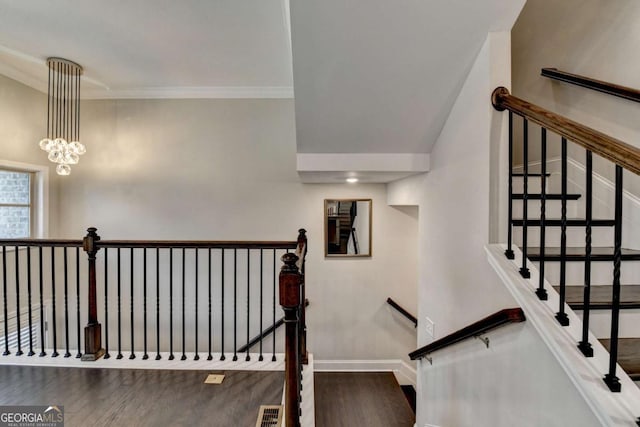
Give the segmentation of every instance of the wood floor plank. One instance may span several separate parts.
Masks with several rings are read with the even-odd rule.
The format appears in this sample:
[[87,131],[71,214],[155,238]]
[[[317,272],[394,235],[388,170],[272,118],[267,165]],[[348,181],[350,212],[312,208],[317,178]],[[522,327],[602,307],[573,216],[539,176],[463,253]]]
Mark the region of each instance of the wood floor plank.
[[203,383],[209,371],[132,370],[120,369],[65,368],[16,366],[0,366],[0,405],[47,405],[52,404],[65,405],[65,425],[146,426],[255,426],[260,404],[276,405],[281,403],[284,372],[226,371],[224,382],[220,385],[209,385]]
[[316,427],[355,427],[359,426],[374,427],[410,427],[414,425],[415,417],[393,374],[389,372],[375,373],[348,373],[316,372],[314,376],[315,388],[315,403]]

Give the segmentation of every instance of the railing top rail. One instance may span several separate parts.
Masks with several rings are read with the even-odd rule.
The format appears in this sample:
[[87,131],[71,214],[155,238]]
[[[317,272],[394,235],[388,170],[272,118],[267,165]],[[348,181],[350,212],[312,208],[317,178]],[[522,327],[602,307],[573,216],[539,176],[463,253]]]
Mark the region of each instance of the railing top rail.
[[20,247],[82,247],[83,243],[83,240],[61,239],[0,239],[0,246],[13,247],[17,246]]
[[640,90],[584,76],[570,73],[554,68],[543,68],[540,75],[560,81],[572,84],[593,90],[619,97],[636,102],[640,102]]
[[[98,248],[186,248],[191,249],[202,248],[225,249],[297,249],[298,241],[236,241],[164,240],[98,240],[95,243]],[[13,247],[17,246],[22,247],[83,247],[83,240],[57,239],[0,239],[0,246]]]
[[297,241],[215,241],[193,240],[130,240],[100,240],[96,242],[96,247],[113,248],[183,248],[192,249],[201,248],[224,249],[296,249],[297,245]]
[[603,133],[543,108],[511,95],[505,87],[497,87],[492,94],[492,101],[494,108],[501,111],[506,109],[524,117],[528,120],[554,132],[559,135],[612,162],[640,176],[640,149]]
[[395,309],[406,318],[411,321],[414,325],[416,327],[417,327],[418,321],[416,317],[410,313],[391,298],[389,296],[386,301],[389,305]]
[[418,349],[409,354],[411,360],[419,359],[428,355],[438,350],[445,348],[461,341],[481,334],[490,330],[509,323],[515,323],[522,322],[526,320],[523,312],[521,308],[510,308],[501,310],[483,319]]

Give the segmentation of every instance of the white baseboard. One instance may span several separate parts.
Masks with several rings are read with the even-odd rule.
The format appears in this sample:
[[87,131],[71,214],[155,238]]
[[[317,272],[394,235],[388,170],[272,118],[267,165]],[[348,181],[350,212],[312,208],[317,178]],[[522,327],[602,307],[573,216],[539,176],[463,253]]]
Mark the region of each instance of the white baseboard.
[[393,359],[389,360],[314,360],[314,372],[393,372],[397,380],[400,385],[412,385],[415,389],[416,385],[416,369],[400,359]]
[[175,360],[169,360],[169,352],[161,352],[162,360],[155,360],[155,353],[149,355],[149,360],[143,360],[140,352],[136,352],[136,358],[132,360],[128,359],[128,352],[123,359],[117,359],[114,351],[109,359],[101,358],[95,361],[82,361],[78,358],[73,357],[67,358],[60,356],[53,358],[51,349],[46,349],[47,356],[43,357],[22,355],[18,357],[14,354],[0,357],[0,365],[44,366],[57,367],[96,368],[137,369],[180,370],[241,370],[264,371],[284,371],[284,354],[276,353],[277,361],[271,362],[271,354],[265,356],[263,361],[259,361],[259,353],[250,353],[250,361],[245,360],[246,353],[239,354],[237,362],[232,360],[232,353],[226,353],[225,361],[220,361],[220,353],[213,353],[213,360],[208,362],[206,353],[200,352],[200,360],[194,361],[195,353],[186,353],[187,359],[182,362],[180,353],[175,352]]

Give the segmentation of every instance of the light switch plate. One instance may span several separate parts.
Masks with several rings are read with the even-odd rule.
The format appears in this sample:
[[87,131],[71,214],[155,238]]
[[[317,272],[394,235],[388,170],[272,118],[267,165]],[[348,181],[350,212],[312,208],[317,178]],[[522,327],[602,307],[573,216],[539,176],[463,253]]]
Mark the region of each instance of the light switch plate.
[[435,339],[435,325],[433,321],[428,317],[425,316],[425,330],[427,334],[431,339]]

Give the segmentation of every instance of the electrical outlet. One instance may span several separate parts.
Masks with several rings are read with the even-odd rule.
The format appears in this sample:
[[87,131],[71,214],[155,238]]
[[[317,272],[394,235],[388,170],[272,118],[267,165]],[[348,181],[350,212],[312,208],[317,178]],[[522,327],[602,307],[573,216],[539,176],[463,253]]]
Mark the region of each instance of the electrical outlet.
[[428,317],[425,316],[425,329],[427,334],[431,339],[435,339],[435,325],[433,321]]

